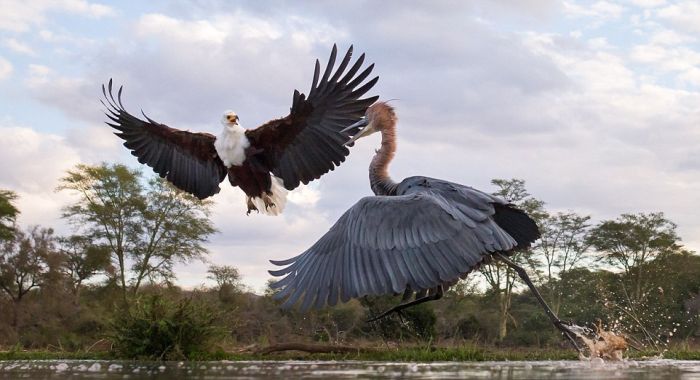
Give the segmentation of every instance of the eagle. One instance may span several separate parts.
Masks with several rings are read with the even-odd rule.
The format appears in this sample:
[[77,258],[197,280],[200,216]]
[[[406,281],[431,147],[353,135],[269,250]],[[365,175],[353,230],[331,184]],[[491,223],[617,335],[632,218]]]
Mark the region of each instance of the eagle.
[[378,75],[365,82],[374,67],[374,63],[363,68],[365,53],[350,66],[353,50],[351,45],[334,71],[338,47],[334,45],[322,76],[320,62],[316,60],[312,83],[308,96],[295,89],[289,114],[284,117],[271,120],[254,129],[246,129],[241,126],[238,115],[232,111],[226,111],[221,119],[223,129],[218,136],[207,133],[179,130],[153,120],[141,111],[145,120],[128,113],[121,101],[123,86],[114,97],[112,79],[102,87],[107,124],[115,129],[115,133],[141,164],[145,164],[176,187],[202,200],[219,193],[221,184],[227,176],[231,186],[237,186],[246,193],[247,213],[257,211],[276,216],[284,210],[287,192],[320,177],[342,163],[350,152],[345,144],[355,131],[342,130],[362,118],[367,108],[377,100],[378,96],[362,98],[378,81]]

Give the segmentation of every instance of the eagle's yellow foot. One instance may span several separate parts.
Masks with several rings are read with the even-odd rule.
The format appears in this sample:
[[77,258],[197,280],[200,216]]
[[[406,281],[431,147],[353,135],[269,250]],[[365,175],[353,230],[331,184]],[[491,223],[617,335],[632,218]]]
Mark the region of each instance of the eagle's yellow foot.
[[276,206],[270,194],[266,193],[263,193],[262,198],[265,205],[266,210],[270,208],[271,207],[276,207]]
[[247,217],[252,211],[256,211],[259,212],[259,211],[252,201],[252,199],[251,197],[247,197],[247,205],[248,209],[246,213]]

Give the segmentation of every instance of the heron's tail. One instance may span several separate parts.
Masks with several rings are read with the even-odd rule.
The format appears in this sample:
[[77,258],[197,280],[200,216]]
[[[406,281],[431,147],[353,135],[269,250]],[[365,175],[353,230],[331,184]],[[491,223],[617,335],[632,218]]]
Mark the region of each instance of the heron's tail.
[[523,211],[510,205],[494,204],[495,208],[495,212],[494,219],[497,225],[508,233],[517,243],[516,249],[521,249],[528,248],[532,242],[540,238],[540,232],[534,220]]

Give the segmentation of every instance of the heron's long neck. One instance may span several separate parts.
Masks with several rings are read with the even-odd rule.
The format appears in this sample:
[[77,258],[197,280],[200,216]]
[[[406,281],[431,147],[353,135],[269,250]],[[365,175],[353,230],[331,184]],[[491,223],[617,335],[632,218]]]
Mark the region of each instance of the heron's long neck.
[[395,195],[398,184],[391,179],[388,173],[388,167],[395,154],[396,148],[395,122],[391,122],[390,124],[381,129],[382,137],[381,147],[376,153],[370,165],[369,173],[371,188],[376,195]]

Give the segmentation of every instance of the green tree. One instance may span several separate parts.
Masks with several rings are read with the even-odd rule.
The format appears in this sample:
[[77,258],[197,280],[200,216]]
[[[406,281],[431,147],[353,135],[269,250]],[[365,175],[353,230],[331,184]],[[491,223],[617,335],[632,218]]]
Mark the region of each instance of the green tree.
[[208,275],[207,278],[214,281],[217,285],[217,290],[220,301],[225,302],[233,300],[235,294],[240,293],[242,289],[241,276],[237,268],[226,265],[210,265],[207,271]]
[[145,280],[169,282],[174,278],[173,265],[178,262],[184,262],[194,259],[201,259],[207,252],[203,244],[215,230],[209,218],[211,202],[199,200],[174,188],[163,179],[154,178],[145,182],[139,171],[130,169],[123,165],[104,163],[98,166],[78,165],[63,178],[58,189],[72,191],[79,196],[78,201],[64,208],[63,216],[69,220],[83,236],[89,236],[99,245],[107,246],[117,269],[117,282],[126,303],[129,286],[135,295]]
[[604,220],[594,227],[590,234],[589,241],[601,255],[601,259],[613,266],[623,269],[628,279],[631,283],[631,301],[640,302],[649,282],[644,264],[651,261],[665,256],[683,251],[679,237],[676,232],[676,224],[665,218],[662,212],[653,213],[623,214],[615,220]]
[[[498,300],[499,309],[498,320],[498,334],[499,340],[503,340],[507,334],[508,321],[512,319],[510,312],[514,290],[518,275],[507,265],[497,260],[493,260],[489,263],[481,266],[480,270],[491,290]],[[543,202],[532,197],[525,188],[525,181],[520,179],[495,179],[490,182],[498,188],[493,194],[504,199],[525,211],[537,222],[546,217]],[[521,252],[510,259],[521,265],[531,268],[537,268],[538,262],[527,252]]]
[[13,238],[14,230],[14,224],[19,211],[14,205],[13,201],[17,200],[17,196],[14,192],[6,190],[0,190],[0,240],[7,240]]
[[144,280],[148,279],[153,282],[159,280],[170,283],[174,278],[173,265],[177,262],[185,262],[196,259],[202,259],[209,253],[204,246],[209,236],[216,232],[210,218],[212,201],[202,201],[191,195],[177,189],[165,180],[155,177],[148,182],[145,194],[145,209],[139,214],[143,228],[143,233],[139,236],[139,240],[132,255],[135,275],[133,291],[135,294]]
[[83,283],[90,278],[102,272],[106,272],[110,263],[110,251],[108,247],[104,245],[96,245],[89,236],[72,235],[74,236],[58,238],[59,250],[63,256],[61,268],[70,283],[71,293],[78,298]]
[[582,216],[572,212],[560,213],[549,215],[542,219],[540,225],[541,237],[532,248],[534,254],[544,258],[544,263],[546,282],[549,289],[551,306],[555,314],[559,313],[562,293],[557,280],[582,263],[590,246],[588,238],[590,230],[590,216]]
[[23,299],[29,292],[43,284],[51,270],[52,261],[50,256],[53,252],[54,248],[53,230],[41,228],[36,226],[26,232],[16,231],[13,238],[5,241],[0,252],[0,288],[12,301],[14,305],[13,324],[14,329],[18,327],[18,317]]

